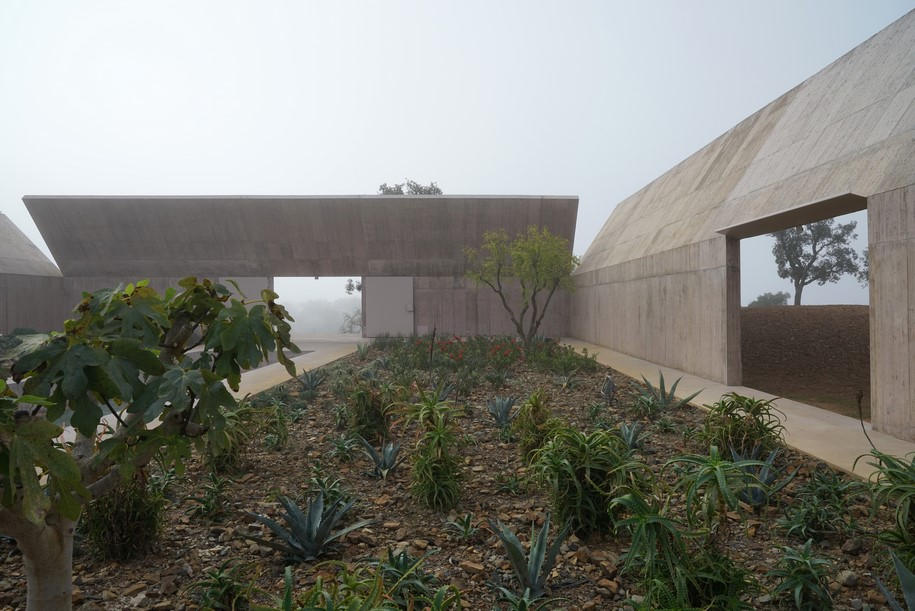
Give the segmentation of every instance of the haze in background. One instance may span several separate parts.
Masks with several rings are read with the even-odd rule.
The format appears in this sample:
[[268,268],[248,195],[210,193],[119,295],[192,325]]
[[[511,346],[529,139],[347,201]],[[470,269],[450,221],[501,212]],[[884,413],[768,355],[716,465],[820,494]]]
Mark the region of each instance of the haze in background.
[[[0,210],[46,250],[20,199],[25,194],[372,194],[382,182],[437,181],[446,194],[578,194],[580,202],[575,252],[583,253],[615,205],[717,136],[915,7],[914,0],[781,0],[751,3],[728,0],[635,2],[569,1],[362,2],[112,1],[55,1],[3,0],[0,13]],[[744,298],[780,288],[769,247],[743,248]],[[342,282],[336,279],[288,288],[284,301],[343,298]],[[828,293],[829,302],[854,302],[867,293],[853,281]],[[817,303],[823,288],[805,290],[805,303]]]

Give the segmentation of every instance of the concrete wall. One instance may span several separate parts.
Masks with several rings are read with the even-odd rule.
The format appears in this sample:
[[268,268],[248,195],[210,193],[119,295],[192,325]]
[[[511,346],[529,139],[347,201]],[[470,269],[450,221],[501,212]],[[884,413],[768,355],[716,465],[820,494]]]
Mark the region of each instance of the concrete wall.
[[365,277],[362,281],[363,315],[363,337],[377,337],[382,335],[399,336],[409,336],[415,334],[414,321],[414,283],[412,277]]
[[878,272],[872,286],[872,412],[875,426],[900,437],[915,438],[915,425],[909,412],[915,401],[915,354],[911,351],[915,313],[915,253],[912,249],[915,226],[904,188],[915,178],[915,14],[914,10],[746,119],[614,207],[575,274],[577,290],[572,297],[571,332],[573,336],[717,381],[737,385],[741,380],[739,345],[739,238],[774,229],[773,223],[808,222],[868,206],[871,222],[872,267]]
[[199,276],[450,276],[464,273],[464,247],[479,245],[486,230],[503,229],[514,235],[535,224],[573,242],[578,204],[578,197],[520,196],[317,196],[107,197],[25,196],[24,201],[64,276],[98,275],[150,277],[195,274]]
[[[419,277],[414,279],[415,328],[418,334],[431,333],[434,327],[438,334],[465,336],[480,334],[485,335],[516,335],[515,328],[497,296],[487,287],[478,288],[469,280],[463,277]],[[557,292],[552,299],[541,326],[540,334],[555,338],[568,335],[570,299],[567,292]],[[509,303],[518,303],[513,299]]]
[[915,439],[915,183],[909,186],[873,196],[868,199],[868,233],[870,276],[871,406],[872,424],[875,429],[909,440]]
[[[62,330],[64,320],[72,318],[72,312],[82,299],[82,294],[135,281],[140,278],[84,277],[64,278],[60,277],[8,274],[0,274],[0,333],[7,333],[17,328],[31,328],[39,331]],[[260,290],[272,285],[272,278],[239,278],[239,285],[249,298],[258,299]],[[160,292],[171,286],[177,286],[180,277],[149,277],[151,286]]]
[[739,243],[722,236],[576,276],[576,289],[571,298],[571,334],[634,356],[697,374],[710,379],[727,383],[739,383],[740,373],[739,332],[739,308]]

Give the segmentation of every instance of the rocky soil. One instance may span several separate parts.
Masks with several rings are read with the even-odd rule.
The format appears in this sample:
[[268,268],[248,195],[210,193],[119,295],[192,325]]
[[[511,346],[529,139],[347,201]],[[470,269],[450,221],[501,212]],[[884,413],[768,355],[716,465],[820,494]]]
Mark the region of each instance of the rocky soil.
[[[426,557],[424,569],[461,589],[467,609],[490,609],[497,601],[492,583],[512,586],[513,577],[500,543],[485,525],[485,518],[499,518],[526,540],[532,522],[541,523],[549,506],[548,495],[528,480],[515,443],[503,441],[484,405],[494,394],[526,396],[539,387],[551,393],[554,413],[583,430],[595,426],[590,407],[600,401],[599,391],[608,370],[580,376],[575,387],[562,389],[554,376],[536,372],[522,365],[515,370],[506,388],[495,392],[485,382],[471,394],[459,420],[462,435],[463,491],[458,509],[444,516],[419,506],[409,492],[409,464],[404,464],[385,481],[368,477],[369,461],[356,449],[349,462],[331,454],[332,440],[342,433],[334,425],[333,409],[336,403],[327,390],[301,410],[301,418],[291,424],[290,444],[281,451],[268,450],[255,441],[247,450],[247,467],[230,485],[226,518],[213,524],[190,517],[188,496],[199,494],[207,472],[199,462],[191,462],[186,475],[174,485],[158,549],[152,555],[124,565],[97,560],[83,548],[75,560],[76,609],[192,609],[197,606],[190,586],[206,572],[230,559],[245,565],[247,575],[274,596],[282,591],[283,562],[278,552],[241,538],[238,533],[263,530],[242,511],[278,515],[277,493],[304,500],[311,475],[327,475],[342,478],[345,488],[359,499],[351,519],[374,519],[372,526],[351,533],[334,559],[349,562],[381,557],[391,548]],[[570,609],[624,609],[627,597],[638,594],[631,577],[620,574],[620,557],[626,550],[626,537],[605,536],[581,541],[573,536],[565,543],[550,582],[551,595],[564,599],[560,606]],[[831,586],[838,609],[878,608],[884,602],[874,584],[874,574],[888,575],[886,553],[872,538],[876,528],[887,523],[887,514],[872,518],[865,498],[852,508],[862,530],[854,537],[817,543],[816,552],[834,561]],[[764,575],[782,555],[781,546],[802,543],[788,539],[774,521],[783,511],[774,505],[759,515],[732,515],[730,534],[722,549],[758,577],[763,587],[751,604],[759,609],[777,606],[767,593],[775,585]],[[702,425],[704,411],[685,407],[646,425],[650,433],[642,456],[663,479],[672,481],[672,470],[660,471],[665,461],[678,454],[704,451],[692,433]],[[13,543],[0,540],[0,610],[24,608],[25,584],[20,557]],[[611,427],[634,419],[624,408],[635,382],[611,371],[623,405],[605,409],[598,417]],[[780,496],[786,504],[817,463],[808,457],[786,450],[785,466],[800,466],[800,474]],[[302,587],[335,570],[332,564],[314,563],[295,566],[295,578]],[[461,540],[445,526],[448,521],[471,512],[480,529],[469,540]],[[290,407],[303,406],[296,387],[290,384],[284,391]]]

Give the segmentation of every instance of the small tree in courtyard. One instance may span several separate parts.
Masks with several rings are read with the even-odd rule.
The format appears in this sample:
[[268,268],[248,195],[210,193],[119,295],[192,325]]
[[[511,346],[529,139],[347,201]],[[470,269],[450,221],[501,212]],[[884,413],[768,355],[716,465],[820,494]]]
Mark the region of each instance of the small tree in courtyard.
[[[180,292],[170,288],[162,297],[143,283],[87,294],[64,326],[64,332],[5,343],[0,359],[0,533],[14,538],[22,552],[28,583],[27,610],[67,610],[71,608],[74,527],[84,504],[110,492],[157,456],[180,469],[193,444],[225,445],[226,413],[237,406],[229,388],[238,390],[242,370],[258,366],[273,350],[292,376],[296,370],[282,350],[299,351],[290,340],[290,317],[271,290],[262,291],[260,302],[234,300],[226,286],[189,277],[180,282]],[[74,428],[68,441],[61,435],[66,424]],[[22,391],[7,387],[6,378],[12,377]]]
[[568,240],[560,236],[553,235],[548,229],[531,226],[512,240],[504,230],[485,232],[481,249],[466,248],[467,276],[479,285],[486,285],[496,293],[509,316],[521,340],[527,345],[536,337],[545,314],[556,291],[562,289],[573,290],[573,284],[571,275],[578,262],[578,258],[572,255]]
[[791,280],[794,286],[794,305],[800,305],[802,293],[805,286],[815,283],[823,285],[829,282],[836,282],[844,274],[858,275],[859,271],[858,254],[848,243],[857,237],[854,231],[856,224],[855,220],[844,224],[836,224],[835,219],[827,219],[769,234],[776,239],[772,251],[777,264],[779,277]]

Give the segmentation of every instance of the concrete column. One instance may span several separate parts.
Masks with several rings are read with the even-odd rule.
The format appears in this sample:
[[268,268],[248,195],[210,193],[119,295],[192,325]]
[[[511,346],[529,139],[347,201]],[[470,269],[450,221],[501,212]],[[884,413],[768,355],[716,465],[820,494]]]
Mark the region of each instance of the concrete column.
[[725,383],[729,385],[742,385],[741,332],[740,326],[741,314],[740,246],[739,239],[726,238],[726,331],[726,364]]
[[868,198],[868,229],[870,280],[870,321],[871,415],[874,429],[908,440],[915,440],[915,337],[915,184],[879,194]]

